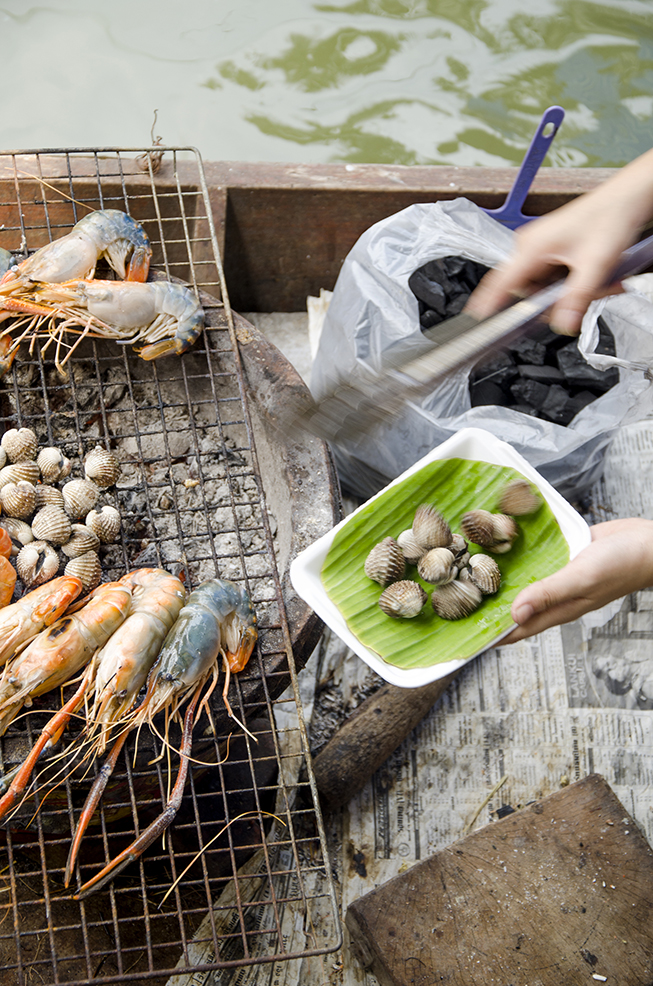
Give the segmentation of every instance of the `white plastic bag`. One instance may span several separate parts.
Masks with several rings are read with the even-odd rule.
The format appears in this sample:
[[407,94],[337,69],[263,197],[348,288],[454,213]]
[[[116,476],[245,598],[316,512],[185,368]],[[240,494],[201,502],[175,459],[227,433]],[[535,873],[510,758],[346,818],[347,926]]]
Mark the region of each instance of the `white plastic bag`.
[[[579,412],[566,427],[497,405],[471,407],[467,370],[452,374],[418,404],[408,403],[400,414],[368,433],[333,448],[343,487],[360,496],[368,498],[457,430],[471,426],[483,428],[510,444],[568,499],[577,497],[600,477],[605,449],[620,424],[646,416],[653,408],[653,391],[646,371],[653,366],[653,303],[642,295],[630,293],[595,302],[585,316],[578,348],[594,368],[620,367],[619,383]],[[462,197],[453,201],[414,205],[374,225],[361,236],[344,262],[327,314],[311,375],[311,389],[316,400],[353,375],[374,375],[380,371],[387,356],[400,350],[408,359],[428,347],[420,329],[418,303],[407,282],[413,272],[431,260],[456,255],[494,267],[510,253],[513,234]],[[594,354],[598,339],[597,317],[601,314],[614,335],[617,357]],[[635,290],[638,278],[630,278],[630,289]]]

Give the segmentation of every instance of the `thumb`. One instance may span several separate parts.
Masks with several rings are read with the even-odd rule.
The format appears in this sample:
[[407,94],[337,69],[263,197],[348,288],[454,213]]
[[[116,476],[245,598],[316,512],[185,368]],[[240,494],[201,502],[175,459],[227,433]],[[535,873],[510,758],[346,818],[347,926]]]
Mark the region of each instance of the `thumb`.
[[549,321],[552,329],[560,334],[567,335],[578,335],[584,314],[592,301],[607,294],[614,293],[622,290],[619,284],[610,285],[606,284],[614,265],[607,261],[593,267],[591,271],[583,270],[572,270],[566,281],[564,295],[552,308]]
[[525,623],[535,615],[542,613],[579,596],[582,592],[582,588],[575,565],[571,562],[556,573],[530,585],[520,592],[514,600],[511,610],[512,619],[520,625]]

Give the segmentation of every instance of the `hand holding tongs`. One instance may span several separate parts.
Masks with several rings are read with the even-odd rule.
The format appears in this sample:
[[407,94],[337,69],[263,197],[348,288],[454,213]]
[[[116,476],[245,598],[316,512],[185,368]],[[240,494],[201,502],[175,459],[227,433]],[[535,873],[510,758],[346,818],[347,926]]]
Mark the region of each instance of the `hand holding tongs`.
[[[310,432],[324,439],[337,442],[364,433],[399,410],[405,402],[419,400],[428,393],[439,380],[456,369],[474,362],[497,346],[508,344],[561,297],[564,291],[565,279],[561,279],[525,299],[486,319],[480,320],[465,312],[424,331],[425,335],[435,346],[423,355],[407,360],[396,358],[388,363],[383,373],[369,383],[357,378],[342,384],[319,402],[303,410],[298,423]],[[609,284],[642,271],[653,264],[653,235],[623,252],[619,263],[605,283]]]

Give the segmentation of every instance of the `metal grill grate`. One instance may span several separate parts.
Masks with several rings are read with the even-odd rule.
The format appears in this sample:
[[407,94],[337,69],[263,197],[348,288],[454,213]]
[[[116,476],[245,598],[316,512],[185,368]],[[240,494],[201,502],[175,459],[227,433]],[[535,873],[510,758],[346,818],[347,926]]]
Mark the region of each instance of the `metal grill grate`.
[[[68,362],[69,380],[63,380],[38,341],[30,354],[25,344],[0,389],[0,428],[33,427],[42,445],[58,445],[73,461],[76,476],[83,456],[98,442],[119,453],[122,476],[103,501],[118,506],[124,519],[120,543],[103,549],[104,579],[119,578],[126,570],[151,565],[184,572],[189,589],[217,575],[246,585],[259,616],[259,644],[247,668],[231,683],[230,698],[235,711],[257,738],[255,743],[226,717],[220,697],[211,699],[216,736],[203,718],[196,729],[195,764],[178,816],[166,835],[97,895],[76,902],[63,887],[63,870],[73,827],[98,763],[46,765],[36,772],[36,787],[0,836],[5,843],[0,878],[0,959],[5,984],[139,981],[163,984],[169,975],[215,969],[325,953],[340,946],[339,921],[308,750],[266,499],[254,443],[248,395],[229,305],[217,300],[226,294],[201,159],[192,148],[163,148],[165,168],[155,174],[156,158],[137,148],[5,153],[0,156],[0,247],[25,253],[65,233],[89,209],[117,207],[142,222],[153,244],[153,269],[188,283],[201,294],[208,325],[190,353],[147,364],[128,348],[101,340],[84,340]],[[179,758],[144,729],[136,751],[133,739],[119,765],[96,822],[85,836],[73,892],[151,821],[165,804]],[[0,745],[4,772],[17,763],[44,723],[52,697],[45,696],[9,730]],[[330,940],[313,935],[313,915],[332,914]],[[170,745],[177,748],[180,736],[173,726]],[[142,153],[143,172],[133,158]]]

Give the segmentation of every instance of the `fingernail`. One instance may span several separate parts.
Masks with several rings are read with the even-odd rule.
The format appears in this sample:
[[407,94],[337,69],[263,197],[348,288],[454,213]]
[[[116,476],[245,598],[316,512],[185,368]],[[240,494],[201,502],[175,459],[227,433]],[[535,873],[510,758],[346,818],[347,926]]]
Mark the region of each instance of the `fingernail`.
[[521,625],[527,622],[534,614],[534,609],[532,605],[527,603],[523,603],[514,609],[512,613],[512,617],[517,624]]
[[554,319],[551,323],[551,329],[559,334],[570,335],[574,335],[578,334],[580,322],[582,318],[582,313],[577,310],[569,309],[562,309],[555,312]]

